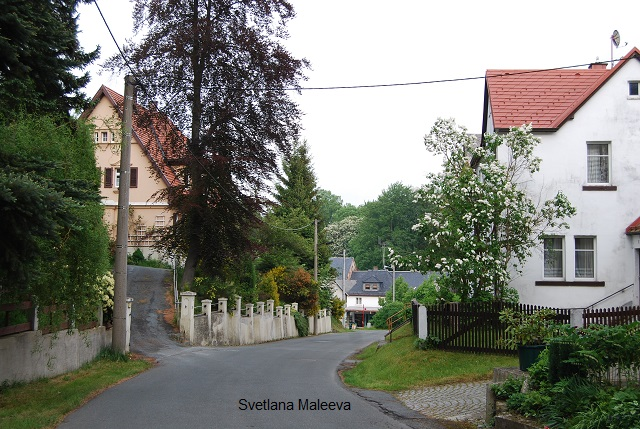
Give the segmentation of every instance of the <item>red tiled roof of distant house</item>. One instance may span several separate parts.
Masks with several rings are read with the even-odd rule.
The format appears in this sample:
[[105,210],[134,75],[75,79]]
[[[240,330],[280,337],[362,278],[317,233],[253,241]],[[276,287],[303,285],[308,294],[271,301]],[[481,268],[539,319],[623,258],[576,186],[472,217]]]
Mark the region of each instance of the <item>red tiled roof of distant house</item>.
[[[165,115],[159,112],[154,112],[135,103],[132,121],[133,133],[160,176],[167,186],[179,185],[182,181],[170,164],[174,162],[178,163],[183,160],[186,149],[186,138],[172,123]],[[109,98],[111,102],[117,109],[118,114],[121,120],[123,115],[124,96],[103,85],[93,98],[93,102],[98,101],[103,95]],[[83,117],[87,117],[90,111],[83,112]]]
[[640,57],[640,51],[634,47],[628,54],[611,69],[606,69],[606,63],[595,64],[591,69],[518,70],[487,70],[486,75],[487,89],[491,106],[494,129],[498,131],[531,123],[534,129],[540,131],[554,131],[564,124],[619,68],[627,60]]

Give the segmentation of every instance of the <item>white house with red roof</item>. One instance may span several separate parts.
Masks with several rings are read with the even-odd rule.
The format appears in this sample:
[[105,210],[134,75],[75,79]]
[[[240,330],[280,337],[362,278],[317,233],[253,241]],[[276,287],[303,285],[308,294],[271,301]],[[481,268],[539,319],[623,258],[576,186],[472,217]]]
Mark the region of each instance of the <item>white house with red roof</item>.
[[[593,64],[587,69],[523,70],[487,70],[483,124],[483,133],[506,132],[510,128],[532,123],[533,134],[542,140],[534,154],[542,159],[541,168],[525,186],[531,195],[543,201],[552,197],[560,189],[577,210],[577,214],[568,220],[569,229],[545,232],[545,237],[524,265],[522,276],[513,279],[511,285],[519,291],[520,302],[566,308],[605,307],[638,304],[640,292],[640,118],[640,51],[636,47],[610,69],[607,63]],[[505,149],[498,151],[498,157],[507,160],[508,154]]]
[[[173,212],[169,211],[166,198],[159,198],[160,192],[174,185],[182,185],[180,174],[181,154],[185,147],[185,137],[176,129],[168,118],[159,112],[135,104],[133,114],[133,128],[131,145],[130,204],[129,233],[129,254],[139,248],[146,257],[152,255],[156,256],[151,246],[155,243],[158,230],[169,226],[173,223]],[[110,229],[110,233],[115,239],[115,227],[117,223],[117,204],[118,198],[123,109],[124,97],[103,85],[93,98],[91,105],[81,116],[93,123],[95,127],[94,134],[96,162],[102,173],[101,194],[105,210],[104,219]]]

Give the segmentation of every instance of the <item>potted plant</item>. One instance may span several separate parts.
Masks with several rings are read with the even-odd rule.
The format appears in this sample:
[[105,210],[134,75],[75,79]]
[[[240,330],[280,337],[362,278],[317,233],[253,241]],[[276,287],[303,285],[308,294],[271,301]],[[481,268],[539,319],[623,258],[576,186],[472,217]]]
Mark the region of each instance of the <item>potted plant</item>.
[[502,344],[511,349],[517,349],[519,358],[520,370],[525,371],[536,361],[540,353],[546,346],[547,340],[554,335],[557,327],[554,321],[556,315],[555,311],[548,309],[542,309],[529,314],[511,309],[506,309],[500,312],[500,321],[506,324],[505,335],[501,340]]

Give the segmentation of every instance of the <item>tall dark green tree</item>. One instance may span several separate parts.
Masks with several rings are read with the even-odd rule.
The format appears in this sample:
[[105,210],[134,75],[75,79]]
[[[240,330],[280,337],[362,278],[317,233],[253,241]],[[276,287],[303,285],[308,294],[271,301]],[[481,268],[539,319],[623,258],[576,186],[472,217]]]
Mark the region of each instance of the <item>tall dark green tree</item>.
[[[169,207],[180,214],[180,220],[164,241],[173,249],[180,250],[186,255],[183,283],[190,283],[198,266],[208,275],[221,275],[229,261],[240,258],[250,247],[249,235],[263,206],[262,196],[278,168],[278,155],[289,153],[299,131],[299,110],[286,89],[298,86],[306,61],[295,59],[281,43],[286,36],[286,24],[295,14],[292,6],[287,0],[165,0],[136,0],[134,8],[135,28],[141,35],[141,41],[130,46],[125,53],[142,83],[139,100],[152,102],[167,114],[189,137],[185,160],[188,184],[171,188],[168,193]],[[113,58],[109,66],[125,69],[123,59]]]
[[406,252],[424,248],[424,239],[412,229],[424,211],[424,202],[415,202],[415,190],[400,183],[393,183],[375,201],[369,202],[360,208],[361,220],[358,229],[358,234],[351,241],[349,246],[356,260],[357,266],[361,269],[371,269],[376,266],[380,268],[384,265],[389,265],[388,248],[392,247],[397,252]]
[[89,81],[89,74],[81,71],[98,57],[98,49],[91,52],[84,52],[81,48],[78,39],[77,15],[76,9],[81,0],[48,0],[28,1],[0,0],[0,84],[0,119],[9,120],[20,114],[32,114],[67,115],[73,110],[83,110],[88,100],[81,90]]
[[306,269],[311,271],[314,267],[314,241],[315,237],[314,222],[318,219],[318,263],[319,267],[328,265],[329,252],[326,242],[324,231],[324,223],[321,218],[321,201],[318,197],[317,181],[314,173],[311,159],[306,142],[296,144],[291,154],[285,157],[282,164],[283,173],[280,177],[280,182],[276,184],[276,192],[274,196],[276,203],[272,211],[268,216],[263,237],[263,242],[267,250],[261,257],[261,270],[269,269],[279,265],[290,267],[302,266]]

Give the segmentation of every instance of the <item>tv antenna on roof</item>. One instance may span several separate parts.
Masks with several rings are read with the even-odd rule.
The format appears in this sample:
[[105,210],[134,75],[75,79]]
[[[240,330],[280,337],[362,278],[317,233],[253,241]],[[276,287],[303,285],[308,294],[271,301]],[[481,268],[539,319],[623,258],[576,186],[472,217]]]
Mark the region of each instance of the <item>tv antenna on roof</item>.
[[[613,51],[614,45],[617,49],[620,45],[620,35],[618,31],[614,30],[610,38],[611,42],[611,67],[613,67]],[[623,46],[627,45],[626,41]]]

